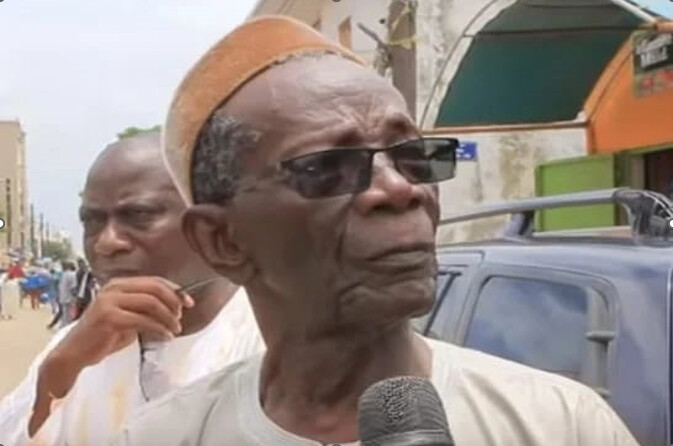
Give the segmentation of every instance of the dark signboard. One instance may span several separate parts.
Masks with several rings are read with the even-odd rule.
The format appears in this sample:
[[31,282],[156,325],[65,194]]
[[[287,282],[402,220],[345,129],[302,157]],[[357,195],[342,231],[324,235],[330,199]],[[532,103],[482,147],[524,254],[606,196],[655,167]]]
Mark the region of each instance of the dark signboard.
[[673,33],[667,33],[647,31],[634,34],[633,51],[634,87],[636,96],[642,97],[651,95],[669,89],[673,89]]

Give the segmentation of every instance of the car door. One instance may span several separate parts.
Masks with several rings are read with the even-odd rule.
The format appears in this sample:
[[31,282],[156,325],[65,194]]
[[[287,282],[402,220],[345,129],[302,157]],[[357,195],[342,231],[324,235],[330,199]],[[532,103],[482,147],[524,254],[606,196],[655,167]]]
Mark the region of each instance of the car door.
[[433,338],[452,341],[456,333],[457,321],[465,304],[465,299],[469,285],[478,265],[483,259],[483,253],[478,251],[452,253],[440,252],[438,259],[437,289],[435,303],[432,310],[425,315],[413,321],[414,328],[420,333]]
[[601,278],[582,273],[546,268],[511,265],[483,265],[473,279],[464,308],[457,322],[452,341],[457,344],[571,378],[585,383],[604,396],[608,398],[607,379],[609,357],[612,353],[610,346],[616,335],[616,308],[617,292],[612,284]]

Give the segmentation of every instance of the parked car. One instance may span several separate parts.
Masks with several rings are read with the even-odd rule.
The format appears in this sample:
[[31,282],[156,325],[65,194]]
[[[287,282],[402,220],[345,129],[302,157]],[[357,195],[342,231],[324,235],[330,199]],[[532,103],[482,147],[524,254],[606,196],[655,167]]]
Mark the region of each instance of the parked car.
[[[435,307],[429,314],[414,321],[417,330],[428,336],[485,352],[565,376],[588,385],[605,398],[622,418],[643,446],[671,446],[672,416],[672,351],[673,203],[661,194],[640,190],[616,189],[525,200],[486,207],[442,222],[446,224],[503,214],[514,216],[504,236],[495,240],[442,246],[438,250],[439,272]],[[567,206],[615,203],[627,210],[629,227],[537,233],[533,230],[536,213],[546,209]]]

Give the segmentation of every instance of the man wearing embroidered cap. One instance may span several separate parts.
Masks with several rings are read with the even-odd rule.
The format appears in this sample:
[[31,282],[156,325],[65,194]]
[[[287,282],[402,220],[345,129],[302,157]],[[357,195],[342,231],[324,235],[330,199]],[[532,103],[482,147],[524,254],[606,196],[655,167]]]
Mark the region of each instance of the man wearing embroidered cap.
[[422,139],[397,91],[348,52],[301,23],[285,18],[266,16],[243,25],[215,45],[188,74],[177,91],[167,118],[164,148],[171,173],[185,199],[192,204],[182,220],[186,238],[213,269],[246,287],[268,351],[167,396],[141,412],[119,437],[116,445],[187,445],[216,446],[358,444],[357,403],[362,392],[374,382],[398,375],[429,377],[442,398],[456,444],[473,446],[512,445],[636,445],[629,431],[600,397],[579,383],[493,357],[418,336],[411,329],[409,320],[430,310],[433,301],[436,269],[434,238],[439,212],[435,183],[454,177],[456,139]]

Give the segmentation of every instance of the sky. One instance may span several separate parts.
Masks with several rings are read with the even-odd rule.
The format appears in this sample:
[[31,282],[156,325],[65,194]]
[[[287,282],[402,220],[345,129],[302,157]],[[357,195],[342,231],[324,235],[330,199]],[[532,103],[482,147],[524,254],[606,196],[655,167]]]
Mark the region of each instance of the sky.
[[125,0],[103,1],[79,0],[0,0],[0,120],[19,118],[26,135],[29,195],[37,213],[42,212],[53,227],[62,228],[70,233],[76,247],[81,248],[81,232],[77,214],[79,198],[87,170],[99,152],[128,126],[151,127],[162,122],[174,90],[187,69],[217,40],[246,18],[254,5],[256,0]]
[[[79,196],[88,169],[98,153],[128,126],[151,127],[162,122],[173,92],[185,72],[207,48],[248,16],[256,0],[119,0],[109,1],[73,0],[0,0],[0,119],[19,119],[26,134],[29,194],[37,213],[43,213],[53,227],[68,230],[77,249],[81,247],[81,231],[77,215]],[[673,0],[641,0],[641,4],[649,6],[656,12],[673,18]]]
[[649,8],[656,13],[668,18],[673,19],[673,0],[638,0],[638,3]]

